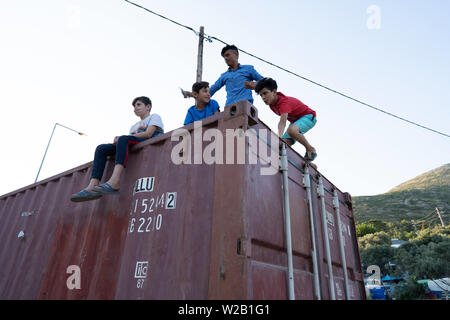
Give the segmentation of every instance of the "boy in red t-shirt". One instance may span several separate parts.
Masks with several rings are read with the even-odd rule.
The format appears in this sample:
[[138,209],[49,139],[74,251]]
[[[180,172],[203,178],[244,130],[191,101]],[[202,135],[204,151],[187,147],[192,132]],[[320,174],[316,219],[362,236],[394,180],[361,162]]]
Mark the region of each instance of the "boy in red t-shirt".
[[[284,141],[290,145],[294,144],[296,140],[306,148],[305,160],[312,161],[317,157],[316,149],[306,140],[304,134],[312,128],[316,123],[316,112],[304,104],[299,100],[295,98],[286,96],[280,92],[277,92],[277,85],[276,81],[270,78],[263,78],[254,85],[256,93],[261,96],[265,104],[269,105],[272,111],[281,117],[278,126],[278,134]],[[289,120],[290,124],[286,132],[282,135],[286,125],[286,120]]]

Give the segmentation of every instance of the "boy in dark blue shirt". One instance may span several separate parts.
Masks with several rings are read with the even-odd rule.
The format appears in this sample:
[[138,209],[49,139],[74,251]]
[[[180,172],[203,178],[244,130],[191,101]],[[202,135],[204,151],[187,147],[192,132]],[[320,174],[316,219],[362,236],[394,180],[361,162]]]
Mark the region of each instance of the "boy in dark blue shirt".
[[220,108],[217,102],[211,99],[211,96],[209,88],[209,83],[203,81],[194,83],[192,87],[192,94],[196,101],[195,105],[189,108],[185,119],[184,124],[185,125],[189,124],[195,121],[203,119],[213,115],[217,112],[220,112]]

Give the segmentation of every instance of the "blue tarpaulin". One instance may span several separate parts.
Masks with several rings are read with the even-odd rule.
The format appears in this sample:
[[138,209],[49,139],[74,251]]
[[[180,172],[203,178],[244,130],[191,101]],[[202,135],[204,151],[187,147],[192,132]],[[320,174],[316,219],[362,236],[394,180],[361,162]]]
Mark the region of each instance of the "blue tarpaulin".
[[384,277],[380,280],[384,281],[388,281],[401,280],[404,278],[402,277],[392,277],[388,275]]
[[372,299],[375,300],[386,300],[385,289],[385,287],[381,287],[377,288],[374,288],[370,289],[370,291],[372,294]]

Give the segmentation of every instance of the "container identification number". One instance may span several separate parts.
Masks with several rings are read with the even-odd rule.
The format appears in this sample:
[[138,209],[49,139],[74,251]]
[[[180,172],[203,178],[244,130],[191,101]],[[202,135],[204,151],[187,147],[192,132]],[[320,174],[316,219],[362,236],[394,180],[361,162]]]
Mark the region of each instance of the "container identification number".
[[163,214],[154,212],[158,209],[161,210],[161,209],[170,210],[176,209],[177,192],[167,192],[155,197],[150,198],[136,199],[132,205],[132,209],[129,215],[142,214],[151,214],[146,217],[134,217],[129,220],[128,233],[138,232],[139,233],[145,233],[153,231],[157,231],[161,229],[163,220]]

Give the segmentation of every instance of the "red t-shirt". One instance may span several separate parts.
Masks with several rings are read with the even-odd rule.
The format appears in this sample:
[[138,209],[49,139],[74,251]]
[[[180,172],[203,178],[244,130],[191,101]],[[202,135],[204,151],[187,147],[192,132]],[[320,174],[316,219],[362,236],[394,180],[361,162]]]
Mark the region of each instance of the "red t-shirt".
[[288,118],[287,118],[289,122],[294,122],[306,115],[311,114],[316,118],[316,112],[308,107],[308,106],[304,104],[299,100],[293,97],[286,96],[280,92],[277,92],[278,98],[277,106],[270,105],[270,107],[277,115],[281,115],[288,112]]

